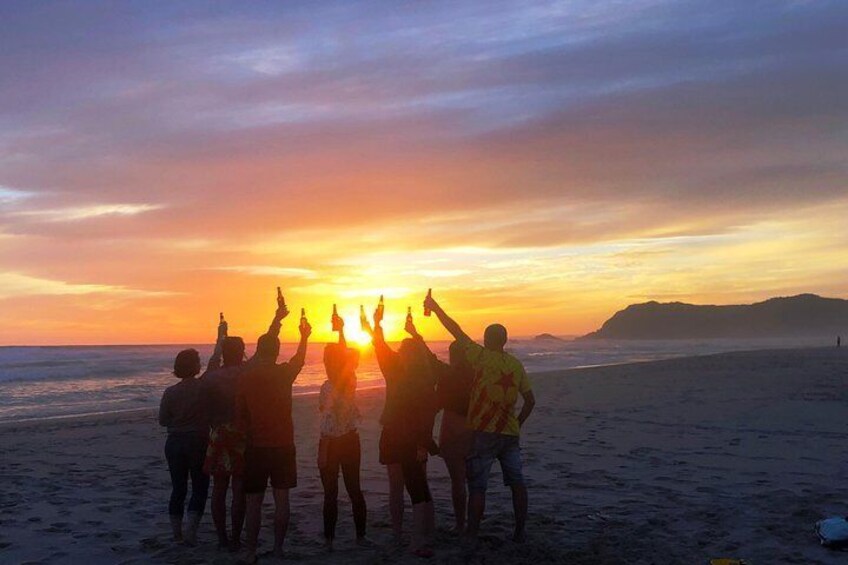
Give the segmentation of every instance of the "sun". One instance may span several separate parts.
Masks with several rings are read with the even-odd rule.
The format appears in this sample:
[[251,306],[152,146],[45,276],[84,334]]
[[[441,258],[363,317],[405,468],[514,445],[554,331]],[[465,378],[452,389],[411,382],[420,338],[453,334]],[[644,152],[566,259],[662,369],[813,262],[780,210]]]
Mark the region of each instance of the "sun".
[[371,345],[371,336],[362,330],[358,319],[351,321],[345,319],[345,337],[350,344],[356,346],[361,350]]

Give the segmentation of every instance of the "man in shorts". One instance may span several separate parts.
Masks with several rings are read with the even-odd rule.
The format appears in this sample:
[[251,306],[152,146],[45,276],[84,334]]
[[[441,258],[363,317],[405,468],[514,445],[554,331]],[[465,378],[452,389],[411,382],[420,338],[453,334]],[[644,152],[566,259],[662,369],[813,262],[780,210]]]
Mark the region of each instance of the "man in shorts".
[[[292,416],[292,385],[304,364],[308,339],[312,328],[304,321],[300,328],[301,338],[297,351],[288,363],[276,364],[281,342],[272,331],[259,338],[254,362],[239,378],[236,397],[236,418],[238,427],[245,431],[247,442],[244,464],[244,489],[247,501],[245,523],[247,563],[256,562],[256,551],[261,521],[261,509],[266,487],[270,478],[275,504],[274,535],[274,555],[281,557],[290,514],[289,490],[297,485],[297,476]],[[280,321],[287,316],[288,312],[283,303]]]
[[[445,328],[458,341],[463,343],[468,362],[474,372],[468,412],[468,425],[473,431],[472,445],[466,464],[469,498],[468,536],[476,540],[485,505],[485,495],[491,467],[496,459],[500,462],[504,484],[511,488],[515,518],[514,541],[523,543],[526,539],[525,526],[528,506],[527,491],[523,476],[519,440],[520,428],[532,412],[535,402],[529,379],[520,361],[503,350],[508,338],[506,328],[498,323],[486,327],[483,346],[474,343],[454,320],[450,318],[429,294],[424,303],[425,308],[435,313]],[[524,399],[520,413],[516,417],[515,408],[519,395]]]

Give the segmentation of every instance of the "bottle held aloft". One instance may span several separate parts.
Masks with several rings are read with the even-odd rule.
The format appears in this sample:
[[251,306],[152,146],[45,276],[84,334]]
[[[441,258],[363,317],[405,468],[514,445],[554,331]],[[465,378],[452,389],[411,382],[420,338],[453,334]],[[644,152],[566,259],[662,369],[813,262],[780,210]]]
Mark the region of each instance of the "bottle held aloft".
[[377,311],[381,319],[384,313],[384,297],[381,293],[379,300],[377,308]]
[[408,309],[406,318],[406,322],[408,323],[412,323],[413,321],[412,310],[411,306],[408,306]]
[[305,315],[305,308],[301,308],[300,327],[302,329],[306,327],[308,323],[308,322]]
[[[424,309],[424,316],[428,317],[431,316],[431,310],[425,306]],[[432,288],[429,288],[428,291],[427,295],[427,299],[432,299]]]
[[331,319],[332,331],[340,331],[342,327],[341,319],[337,311],[337,306],[335,303],[333,306],[333,311]]
[[368,327],[368,320],[365,311],[364,305],[360,305],[360,323],[363,330],[367,329]]
[[285,301],[283,295],[281,291],[281,287],[277,286],[277,298],[278,306],[280,307],[284,307],[285,305]]

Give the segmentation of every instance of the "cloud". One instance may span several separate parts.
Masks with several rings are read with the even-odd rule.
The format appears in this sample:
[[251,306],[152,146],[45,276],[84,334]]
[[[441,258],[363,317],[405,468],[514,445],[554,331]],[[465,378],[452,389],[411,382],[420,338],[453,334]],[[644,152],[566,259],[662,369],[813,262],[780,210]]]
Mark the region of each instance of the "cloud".
[[287,267],[281,267],[262,265],[248,265],[246,266],[237,266],[215,267],[214,270],[242,273],[257,276],[263,276],[284,278],[315,279],[318,275],[314,270],[301,268]]
[[163,205],[139,204],[94,204],[85,206],[78,206],[55,209],[27,210],[16,213],[21,216],[37,218],[52,222],[72,222],[107,216],[132,216],[155,210],[161,209]]
[[71,283],[64,281],[35,277],[21,273],[9,272],[0,273],[0,299],[4,299],[31,296],[70,296],[96,294],[106,294],[129,298],[145,298],[161,296],[171,296],[174,292],[164,291],[153,291],[128,288],[121,286],[98,284],[85,284]]

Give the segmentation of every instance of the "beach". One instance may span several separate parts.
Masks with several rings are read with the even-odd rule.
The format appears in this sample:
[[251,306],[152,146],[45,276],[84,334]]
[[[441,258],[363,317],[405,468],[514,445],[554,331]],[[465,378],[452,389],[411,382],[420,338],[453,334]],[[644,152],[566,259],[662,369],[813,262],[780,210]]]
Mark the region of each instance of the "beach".
[[[812,530],[818,518],[848,514],[848,386],[848,352],[843,348],[811,348],[741,352],[531,374],[537,406],[522,432],[522,448],[530,496],[527,544],[511,543],[511,501],[496,465],[490,484],[479,552],[470,557],[449,531],[453,521],[448,477],[442,459],[432,458],[429,467],[437,515],[436,557],[430,562],[625,564],[669,563],[698,564],[720,557],[742,558],[753,564],[844,563],[846,556],[821,548]],[[189,548],[171,543],[166,509],[170,486],[163,451],[165,432],[157,424],[155,411],[146,408],[131,412],[4,424],[0,428],[0,559],[3,563],[42,562],[127,563],[236,563],[233,555],[218,552],[208,504],[200,532],[200,547]],[[375,549],[355,548],[350,506],[341,488],[336,552],[325,553],[321,536],[322,491],[315,462],[318,436],[317,396],[296,396],[294,408],[299,484],[291,493],[292,515],[286,547],[290,559],[306,563],[418,563],[423,561],[391,546],[385,470],[376,460],[383,389],[358,391],[362,421],[362,477],[368,508],[368,534],[379,546]],[[261,550],[270,548],[272,504],[266,495]],[[411,510],[407,502],[406,530],[411,526]]]

